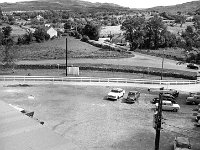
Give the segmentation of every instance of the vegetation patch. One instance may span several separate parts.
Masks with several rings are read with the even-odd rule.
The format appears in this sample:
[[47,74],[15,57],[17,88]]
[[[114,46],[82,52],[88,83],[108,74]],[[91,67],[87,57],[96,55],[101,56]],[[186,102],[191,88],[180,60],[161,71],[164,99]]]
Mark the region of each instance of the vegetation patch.
[[[21,54],[19,56],[19,60],[33,60],[52,59],[65,59],[66,55],[66,37],[65,39],[64,37],[59,39],[55,39],[51,41],[47,41],[43,43],[33,43],[29,45],[23,45],[16,50]],[[133,57],[134,55],[130,53],[127,53],[123,51],[116,51],[108,49],[105,49],[98,47],[93,46],[85,42],[80,41],[79,39],[75,39],[72,37],[68,37],[68,46],[67,57],[70,58],[118,58]]]
[[16,84],[12,85],[8,85],[5,87],[31,87],[33,85],[23,84]]
[[139,49],[135,50],[135,51],[140,53],[149,55],[153,56],[162,57],[164,56],[164,58],[175,60],[180,61],[184,61],[185,59],[185,50],[181,48],[164,48],[166,49],[153,50],[145,49],[147,50],[143,49]]

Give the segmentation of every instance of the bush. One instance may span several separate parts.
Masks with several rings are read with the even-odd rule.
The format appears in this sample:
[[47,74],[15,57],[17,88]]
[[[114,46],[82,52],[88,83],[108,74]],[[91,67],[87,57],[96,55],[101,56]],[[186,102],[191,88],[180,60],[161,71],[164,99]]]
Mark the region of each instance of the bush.
[[82,39],[81,40],[81,41],[86,42],[88,42],[90,40],[88,36],[87,35],[83,35]]
[[82,39],[82,35],[78,33],[76,36],[77,39]]

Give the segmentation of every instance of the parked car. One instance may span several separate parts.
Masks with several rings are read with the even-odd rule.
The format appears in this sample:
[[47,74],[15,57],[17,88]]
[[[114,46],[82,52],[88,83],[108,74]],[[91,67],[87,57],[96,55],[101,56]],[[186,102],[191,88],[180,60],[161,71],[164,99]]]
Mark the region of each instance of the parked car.
[[125,92],[126,91],[120,88],[114,88],[108,93],[107,98],[109,99],[116,100],[124,96]]
[[174,144],[174,150],[186,150],[191,149],[191,147],[190,140],[188,138],[184,137],[175,137]]
[[[162,104],[162,110],[170,110],[176,112],[180,109],[180,108],[179,104],[174,104],[170,101],[163,101]],[[158,103],[154,104],[156,105],[156,109],[158,109]]]
[[[167,97],[163,97],[163,100],[167,101],[171,101],[174,105],[175,104],[177,103],[175,99],[173,98]],[[150,102],[153,104],[159,103],[159,98],[157,97],[155,98],[153,98]]]
[[195,95],[191,97],[187,97],[186,102],[188,104],[200,104],[200,95]]
[[199,66],[195,64],[191,63],[189,63],[188,65],[187,63],[187,68],[192,69],[199,69]]
[[126,103],[135,103],[133,102],[137,101],[140,96],[140,92],[138,91],[130,91],[128,94],[127,98],[125,100]]
[[167,94],[171,94],[174,98],[175,96],[175,98],[179,96],[179,92],[177,90],[169,89],[170,90],[166,90],[162,93]]
[[192,97],[196,95],[200,95],[200,92],[190,92],[189,95],[189,97]]

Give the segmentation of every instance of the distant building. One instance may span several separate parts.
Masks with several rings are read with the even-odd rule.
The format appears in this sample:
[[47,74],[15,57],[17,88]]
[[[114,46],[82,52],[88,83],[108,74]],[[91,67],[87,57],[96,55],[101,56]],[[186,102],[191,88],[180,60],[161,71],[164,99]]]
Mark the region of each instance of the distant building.
[[44,19],[41,15],[37,15],[36,18],[39,22],[41,20]]
[[58,35],[57,29],[56,31],[53,27],[48,27],[50,28],[46,28],[47,34],[51,35],[50,36],[50,38],[55,37],[59,36]]

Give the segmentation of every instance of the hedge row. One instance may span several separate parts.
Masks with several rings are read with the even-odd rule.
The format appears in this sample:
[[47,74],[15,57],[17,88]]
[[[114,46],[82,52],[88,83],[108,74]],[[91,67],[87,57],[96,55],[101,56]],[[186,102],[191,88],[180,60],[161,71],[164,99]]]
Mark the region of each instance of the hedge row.
[[[160,68],[147,67],[135,66],[124,66],[118,65],[100,64],[75,64],[74,66],[80,67],[78,68],[81,70],[90,70],[107,71],[116,72],[135,73],[139,73],[148,74],[152,75],[161,76],[162,69]],[[163,69],[163,77],[170,77],[188,79],[195,80],[196,78],[196,73],[192,72],[178,70],[168,69]],[[16,66],[16,69],[57,69],[58,67],[58,65],[54,64],[56,65],[20,65]],[[66,68],[65,65],[59,65],[60,70],[61,69],[65,69]],[[70,66],[72,66],[71,64],[67,65]]]

